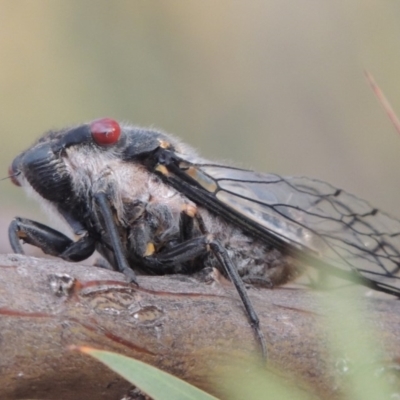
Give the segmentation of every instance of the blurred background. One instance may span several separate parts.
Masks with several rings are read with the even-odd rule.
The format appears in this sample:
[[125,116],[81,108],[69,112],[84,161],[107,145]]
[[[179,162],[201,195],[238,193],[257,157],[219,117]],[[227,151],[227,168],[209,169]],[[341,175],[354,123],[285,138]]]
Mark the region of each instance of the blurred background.
[[[303,175],[319,178],[351,192],[400,217],[400,139],[365,81],[363,70],[370,70],[400,116],[400,2],[384,0],[303,0],[201,1],[68,0],[0,0],[0,93],[1,177],[7,176],[7,168],[14,156],[27,147],[44,131],[107,116],[141,125],[161,128],[180,137],[198,149],[203,156],[213,159],[234,161],[241,166],[287,175]],[[48,222],[34,201],[27,199],[21,190],[6,180],[0,183],[0,252],[10,251],[5,235],[12,216],[18,215]]]

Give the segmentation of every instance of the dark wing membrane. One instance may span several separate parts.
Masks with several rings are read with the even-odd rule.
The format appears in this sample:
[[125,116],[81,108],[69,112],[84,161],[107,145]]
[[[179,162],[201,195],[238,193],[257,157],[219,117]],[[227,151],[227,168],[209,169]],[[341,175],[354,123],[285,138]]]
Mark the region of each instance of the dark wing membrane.
[[321,181],[300,177],[283,177],[271,174],[263,174],[245,170],[210,164],[204,165],[196,164],[196,168],[215,182],[217,187],[214,194],[219,201],[285,241],[313,251],[321,261],[337,268],[352,270],[373,281],[381,282],[386,286],[400,290],[400,221],[372,207],[365,201]]

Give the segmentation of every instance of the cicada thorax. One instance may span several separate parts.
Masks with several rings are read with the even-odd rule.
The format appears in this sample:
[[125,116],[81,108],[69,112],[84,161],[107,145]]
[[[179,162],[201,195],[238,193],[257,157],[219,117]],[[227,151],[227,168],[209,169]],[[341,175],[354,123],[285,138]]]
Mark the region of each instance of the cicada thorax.
[[[100,164],[98,160],[94,166],[87,163],[85,168],[78,168],[73,172],[76,191],[86,198],[86,202],[90,205],[88,223],[98,239],[97,244],[97,250],[108,260],[111,265],[115,265],[115,257],[105,218],[95,199],[95,193],[106,193],[108,203],[112,213],[113,223],[118,234],[126,259],[133,270],[140,271],[144,273],[155,273],[149,267],[149,258],[180,243],[184,240],[181,233],[181,214],[190,202],[185,196],[163,183],[160,178],[150,173],[141,165],[133,162],[129,163],[114,159],[102,164],[103,168],[93,172]],[[173,273],[185,271],[184,265],[176,265],[158,269],[158,273]],[[68,163],[72,166],[82,165],[83,157],[74,153]],[[201,233],[195,223],[191,232],[191,238]]]

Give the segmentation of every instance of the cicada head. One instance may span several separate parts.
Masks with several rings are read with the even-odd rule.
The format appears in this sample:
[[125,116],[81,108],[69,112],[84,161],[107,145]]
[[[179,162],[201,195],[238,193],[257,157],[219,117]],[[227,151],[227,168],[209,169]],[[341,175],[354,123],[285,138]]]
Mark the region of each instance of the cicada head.
[[46,209],[54,209],[64,217],[75,231],[80,229],[85,216],[91,212],[91,195],[96,192],[103,191],[108,193],[112,206],[117,211],[118,219],[123,220],[124,202],[131,201],[147,201],[149,194],[148,185],[156,178],[145,169],[144,162],[157,148],[168,146],[173,150],[193,154],[193,152],[173,138],[158,131],[139,128],[120,123],[110,118],[103,118],[89,123],[57,131],[52,131],[45,134],[33,145],[14,159],[9,169],[13,183],[24,188],[27,192],[39,200]]

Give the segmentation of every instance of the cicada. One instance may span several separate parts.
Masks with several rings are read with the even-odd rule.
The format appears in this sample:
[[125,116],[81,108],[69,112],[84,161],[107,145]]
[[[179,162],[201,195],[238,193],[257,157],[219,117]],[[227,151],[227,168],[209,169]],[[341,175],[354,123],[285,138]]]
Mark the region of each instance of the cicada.
[[86,259],[97,250],[113,269],[125,274],[130,282],[136,283],[136,274],[192,274],[207,267],[216,268],[234,283],[265,354],[266,349],[258,318],[246,291],[246,283],[270,288],[294,280],[308,265],[380,291],[400,296],[399,268],[400,264],[400,221],[372,207],[365,201],[323,182],[303,177],[290,177],[261,173],[209,161],[199,156],[192,148],[170,135],[159,131],[121,124],[111,118],[102,118],[93,122],[44,134],[35,144],[15,158],[10,168],[12,182],[23,187],[64,220],[78,239],[73,240],[58,231],[37,222],[23,218],[15,218],[9,226],[9,241],[15,253],[23,253],[21,241],[41,248],[45,253],[75,262]]

